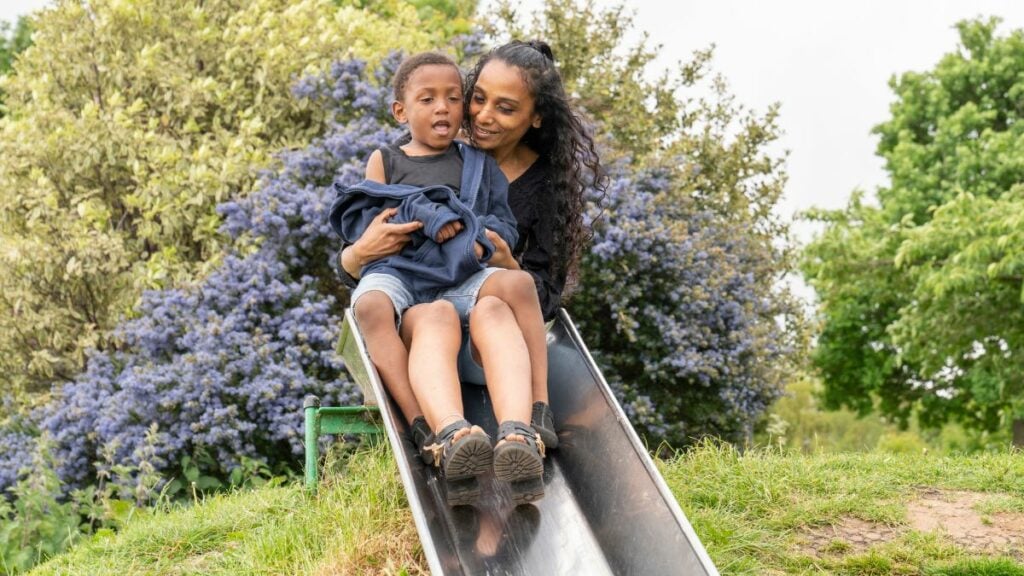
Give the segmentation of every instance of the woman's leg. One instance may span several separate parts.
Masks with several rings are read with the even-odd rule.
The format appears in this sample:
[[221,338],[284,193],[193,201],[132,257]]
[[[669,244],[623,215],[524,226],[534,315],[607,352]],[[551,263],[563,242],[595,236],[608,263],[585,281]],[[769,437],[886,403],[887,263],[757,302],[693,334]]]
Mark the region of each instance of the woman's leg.
[[479,293],[479,297],[492,296],[507,304],[513,314],[528,351],[530,366],[532,400],[548,403],[548,364],[546,334],[538,297],[533,279],[527,272],[515,270],[503,270],[490,275],[484,282]]
[[406,347],[399,335],[395,320],[395,307],[390,297],[383,291],[373,290],[361,295],[354,305],[354,314],[367,347],[367,351],[389,393],[396,402],[409,424],[422,413],[412,389],[408,371],[409,359]]

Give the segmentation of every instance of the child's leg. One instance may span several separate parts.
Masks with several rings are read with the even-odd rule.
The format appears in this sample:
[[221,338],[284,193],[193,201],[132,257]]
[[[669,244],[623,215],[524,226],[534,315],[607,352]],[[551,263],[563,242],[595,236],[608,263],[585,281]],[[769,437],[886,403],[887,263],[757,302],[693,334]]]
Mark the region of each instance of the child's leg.
[[[470,329],[471,339],[480,355],[496,418],[499,423],[509,420],[529,422],[531,413],[530,380],[531,359],[520,328],[510,307],[503,301],[493,296],[481,296],[470,313]],[[510,439],[522,440],[517,436]]]
[[530,378],[530,356],[521,330],[509,305],[494,296],[481,296],[470,313],[470,326],[471,338],[480,354],[496,418],[499,423],[493,458],[495,479],[508,482],[512,501],[518,504],[535,501],[543,496],[545,491],[542,478],[544,446],[528,423],[531,415]]
[[423,415],[413,393],[413,388],[409,381],[409,353],[399,337],[396,321],[403,311],[413,303],[413,296],[408,287],[395,277],[384,274],[371,274],[361,279],[351,295],[352,310],[367,347],[367,352],[388,391],[408,423]]
[[404,314],[401,330],[402,339],[409,348],[408,367],[412,389],[430,427],[436,432],[463,418],[463,408],[457,368],[457,357],[461,342],[461,327],[457,312],[450,302],[440,300],[433,302],[415,305]]
[[476,477],[491,469],[493,453],[490,440],[479,426],[473,426],[464,419],[460,384],[457,368],[457,357],[462,339],[461,325],[458,314],[451,302],[441,300],[414,306],[405,313],[401,330],[403,340],[409,348],[409,372],[413,389],[435,434],[435,442],[426,448],[444,477],[446,501],[451,505],[472,504],[479,498],[481,487]]
[[379,290],[371,290],[359,295],[354,305],[354,314],[365,342],[370,357],[388,391],[397,404],[409,424],[422,414],[410,383],[408,368],[409,363],[407,350],[399,335],[395,320],[396,308],[388,294]]
[[548,364],[546,334],[538,297],[532,276],[526,272],[515,270],[503,270],[490,275],[480,289],[479,297],[494,296],[507,304],[513,313],[528,351],[531,365],[531,388],[533,401],[548,403]]

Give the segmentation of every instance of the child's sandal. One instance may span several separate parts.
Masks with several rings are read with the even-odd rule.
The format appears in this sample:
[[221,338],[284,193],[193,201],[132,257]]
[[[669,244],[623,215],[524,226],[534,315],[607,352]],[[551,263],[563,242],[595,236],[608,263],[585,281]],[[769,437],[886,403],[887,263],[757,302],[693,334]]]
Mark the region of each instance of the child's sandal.
[[[465,420],[460,420],[446,427],[439,432],[434,443],[424,448],[432,454],[434,466],[439,467],[446,484],[446,501],[451,506],[472,504],[478,499],[481,489],[476,477],[484,473],[491,467],[493,459],[493,450],[489,437],[478,427],[474,428]],[[456,433],[467,428],[471,431],[455,441]]]
[[[519,421],[510,421],[501,422],[498,431],[498,441],[507,440],[494,449],[494,471],[496,479],[508,482],[513,501],[517,504],[531,502],[542,498],[544,494],[543,473],[543,460],[545,449],[544,443],[534,429]],[[511,440],[507,438],[514,435],[521,436],[526,442]]]

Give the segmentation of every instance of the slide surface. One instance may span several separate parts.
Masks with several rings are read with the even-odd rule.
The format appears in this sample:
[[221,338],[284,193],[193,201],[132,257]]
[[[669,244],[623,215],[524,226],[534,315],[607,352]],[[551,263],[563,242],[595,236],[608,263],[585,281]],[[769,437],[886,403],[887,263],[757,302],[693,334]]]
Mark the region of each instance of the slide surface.
[[[545,463],[545,498],[533,504],[512,506],[506,489],[489,474],[482,478],[483,494],[477,506],[448,507],[444,501],[443,484],[434,470],[421,463],[406,435],[407,425],[391,400],[387,396],[359,338],[351,311],[346,314],[342,350],[351,374],[366,392],[368,405],[377,399],[428,563],[434,575],[562,575],[645,574],[715,575],[719,574],[613,396],[564,309],[548,333],[550,400],[560,441],[559,449],[549,451]],[[483,427],[493,438],[497,428],[485,386],[463,385],[463,397],[467,419]]]

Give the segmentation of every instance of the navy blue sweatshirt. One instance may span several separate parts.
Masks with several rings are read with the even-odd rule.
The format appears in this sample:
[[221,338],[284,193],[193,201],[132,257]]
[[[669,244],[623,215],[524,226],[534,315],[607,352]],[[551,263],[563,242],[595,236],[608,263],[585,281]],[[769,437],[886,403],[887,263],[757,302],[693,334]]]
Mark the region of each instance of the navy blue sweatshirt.
[[[511,246],[515,246],[518,239],[515,219],[508,205],[508,183],[493,159],[479,150],[460,143],[463,160],[461,190],[458,195],[446,186],[427,186],[387,185],[367,180],[346,189],[336,185],[337,196],[331,209],[329,219],[332,227],[347,245],[359,238],[377,215],[386,208],[399,207],[398,213],[390,222],[399,223],[417,220],[424,223],[424,228],[414,233],[412,241],[399,253],[367,264],[361,272],[362,276],[372,273],[387,273],[400,278],[409,286],[417,299],[429,299],[437,290],[455,286],[484,268],[494,251],[494,245],[486,238],[485,227],[495,231]],[[464,229],[453,238],[441,244],[434,242],[437,232],[446,224],[456,220],[463,221]],[[484,247],[484,257],[478,261],[473,247],[477,241]]]

